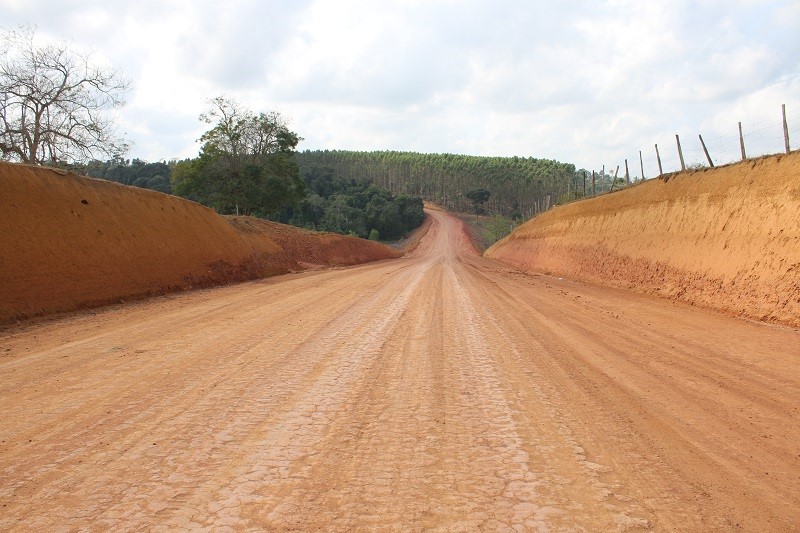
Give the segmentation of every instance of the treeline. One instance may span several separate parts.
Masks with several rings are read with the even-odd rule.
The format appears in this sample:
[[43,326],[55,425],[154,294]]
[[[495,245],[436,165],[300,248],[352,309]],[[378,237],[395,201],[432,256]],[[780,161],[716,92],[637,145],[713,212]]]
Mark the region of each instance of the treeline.
[[296,153],[301,173],[316,168],[331,168],[335,179],[370,181],[396,195],[407,194],[429,199],[450,209],[464,211],[472,210],[472,201],[465,196],[470,190],[485,189],[491,193],[484,208],[489,212],[517,218],[528,217],[548,198],[552,205],[562,198],[566,199],[574,191],[576,174],[574,165],[552,160],[520,157],[488,157],[446,154],[426,154],[411,152],[384,151],[362,152],[336,150],[306,151]]
[[167,193],[172,193],[171,181],[172,169],[175,163],[174,161],[169,163],[161,162],[149,163],[139,159],[128,160],[120,158],[116,158],[106,161],[93,160],[83,164],[71,164],[66,167],[74,172],[92,177],[104,179],[128,185],[140,187]]
[[405,234],[419,226],[424,221],[423,201],[419,196],[397,195],[368,181],[348,180],[334,177],[333,169],[326,167],[312,167],[304,169],[302,176],[308,192],[307,196],[294,205],[287,206],[277,217],[278,221],[313,230],[337,232],[375,240],[394,240],[402,238]]

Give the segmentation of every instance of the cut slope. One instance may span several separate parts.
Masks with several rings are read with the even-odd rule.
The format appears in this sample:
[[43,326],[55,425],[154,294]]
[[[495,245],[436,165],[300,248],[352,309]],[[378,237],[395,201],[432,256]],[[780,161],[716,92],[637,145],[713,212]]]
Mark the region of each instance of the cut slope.
[[679,299],[748,317],[800,326],[800,152],[788,155],[767,157],[719,168],[678,174],[667,179],[651,180],[618,192],[558,207],[528,221],[484,254],[527,270],[554,273]]
[[346,266],[402,256],[402,252],[396,251],[385,245],[376,242],[333,233],[307,231],[296,227],[251,217],[233,216],[225,218],[247,240],[254,239],[254,244],[267,235],[272,242],[277,244],[286,256],[296,262],[293,270],[334,266]]
[[299,270],[308,263],[326,266],[351,264],[400,256],[398,252],[378,243],[337,235],[315,233],[277,224],[261,223],[243,216],[231,221],[200,205],[174,196],[40,167],[0,163],[0,323],[19,318],[72,310],[130,298],[201,286],[209,286]]

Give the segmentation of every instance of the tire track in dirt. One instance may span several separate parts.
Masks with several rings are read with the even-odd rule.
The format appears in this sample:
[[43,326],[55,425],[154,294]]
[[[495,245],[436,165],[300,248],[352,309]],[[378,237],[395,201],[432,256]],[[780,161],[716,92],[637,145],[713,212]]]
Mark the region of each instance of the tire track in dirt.
[[544,276],[526,275],[473,255],[459,221],[435,211],[430,231],[410,258],[348,269],[313,272],[142,302],[0,330],[0,529],[13,531],[96,529],[133,530],[472,530],[792,530],[800,520],[800,404],[800,332],[736,320],[665,301]]
[[165,525],[167,530],[177,527],[254,527],[247,517],[249,509],[261,509],[274,499],[289,499],[293,509],[297,500],[292,493],[286,494],[295,479],[307,476],[308,466],[304,464],[307,457],[318,453],[323,436],[332,420],[346,415],[345,403],[349,393],[363,377],[363,370],[377,355],[378,349],[404,309],[407,301],[423,277],[424,271],[410,270],[401,275],[395,275],[391,281],[365,297],[315,335],[314,339],[294,349],[293,364],[302,369],[308,366],[307,361],[322,357],[323,362],[312,374],[314,379],[304,383],[290,380],[279,383],[279,390],[270,390],[269,397],[273,405],[246,407],[243,413],[264,412],[270,414],[245,432],[246,436],[224,459],[227,464],[219,465],[223,478],[211,478],[201,485],[199,492],[203,502],[189,501]]
[[[631,521],[621,515],[621,524],[638,524],[648,520],[656,527],[702,529],[726,529],[731,528],[789,530],[797,518],[798,477],[785,476],[800,464],[796,442],[800,435],[797,425],[785,422],[798,416],[797,381],[788,374],[754,366],[769,358],[797,368],[800,351],[795,332],[740,321],[734,342],[718,339],[717,328],[737,322],[682,305],[684,316],[668,315],[662,302],[653,299],[648,313],[661,310],[666,319],[648,318],[647,335],[631,333],[626,320],[606,320],[603,308],[582,307],[580,314],[568,310],[576,296],[585,301],[598,288],[578,285],[576,293],[541,290],[560,283],[552,277],[527,278],[527,286],[508,280],[517,276],[509,269],[472,263],[469,273],[483,278],[493,286],[481,298],[502,317],[502,329],[518,342],[528,336],[527,344],[544,357],[528,358],[528,366],[540,366],[541,382],[558,404],[562,420],[574,428],[595,462],[603,464],[603,479],[618,471],[612,494],[625,493],[624,500],[635,497],[646,515],[634,514]],[[647,301],[617,290],[618,298]],[[691,328],[674,322],[692,322],[697,334],[686,334]],[[772,476],[764,485],[765,471],[783,479],[778,484]],[[517,390],[526,390],[522,382]]]

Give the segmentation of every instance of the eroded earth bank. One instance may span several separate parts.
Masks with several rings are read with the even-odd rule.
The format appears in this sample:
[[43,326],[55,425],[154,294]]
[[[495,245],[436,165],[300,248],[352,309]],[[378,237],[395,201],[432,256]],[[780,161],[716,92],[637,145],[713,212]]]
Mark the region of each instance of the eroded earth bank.
[[734,315],[800,327],[800,151],[786,155],[769,156],[717,168],[686,172],[646,181],[623,190],[555,208],[530,220],[487,251],[486,255],[528,271],[549,273],[681,300]]
[[350,265],[398,257],[401,253],[379,243],[337,234],[314,232],[248,217],[225,217],[202,205],[174,196],[43,167],[0,162],[0,324],[31,317],[69,311],[193,288],[213,286],[312,268]]
[[800,520],[800,335],[796,329],[744,321],[672,301],[537,274],[527,275],[474,254],[457,219],[433,210],[431,228],[412,256],[345,269],[314,271],[164,297],[69,316],[43,323],[11,326],[0,332],[0,530],[98,529],[174,531],[192,527],[213,530],[501,530],[505,529],[576,530],[791,531]]

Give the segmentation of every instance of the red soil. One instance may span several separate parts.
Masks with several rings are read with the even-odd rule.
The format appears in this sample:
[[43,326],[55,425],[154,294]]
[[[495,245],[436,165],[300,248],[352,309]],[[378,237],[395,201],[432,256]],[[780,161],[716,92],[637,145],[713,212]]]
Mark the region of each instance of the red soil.
[[339,266],[397,257],[403,254],[379,243],[339,235],[319,233],[245,217],[223,217],[201,205],[173,196],[41,167],[0,163],[0,324],[21,318],[67,311],[177,290],[228,283],[316,267]]
[[526,270],[551,273],[673,298],[751,318],[800,327],[800,152],[788,155],[767,157],[719,168],[678,174],[665,179],[650,180],[619,192],[558,207],[527,222],[485,252],[487,257],[498,259]]

